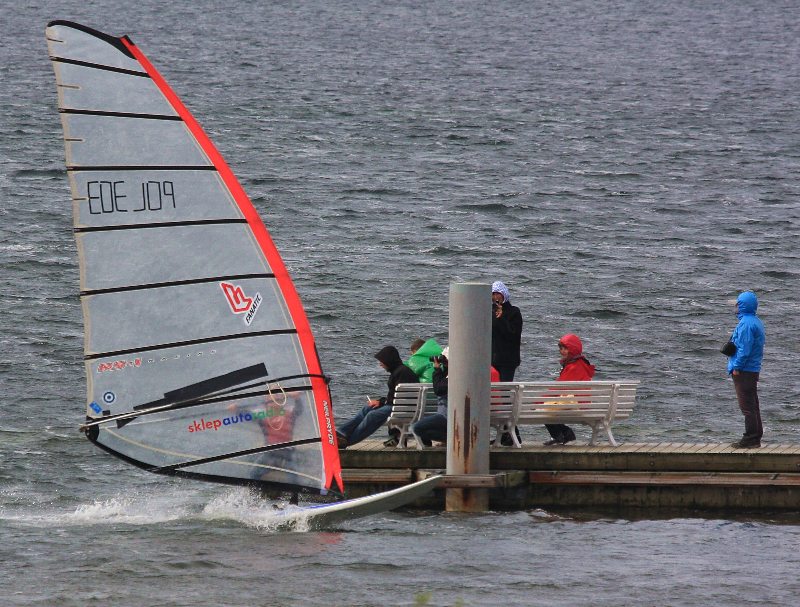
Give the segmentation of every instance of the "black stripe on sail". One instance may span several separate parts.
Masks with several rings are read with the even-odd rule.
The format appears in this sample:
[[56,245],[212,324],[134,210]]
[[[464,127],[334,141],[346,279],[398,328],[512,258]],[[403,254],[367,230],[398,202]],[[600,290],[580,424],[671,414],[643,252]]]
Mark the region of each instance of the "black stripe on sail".
[[65,168],[69,172],[77,172],[84,171],[88,172],[101,171],[146,171],[150,170],[155,171],[187,171],[200,170],[217,171],[216,167],[212,165],[89,165],[85,166],[69,165]]
[[262,331],[219,336],[162,344],[157,344],[150,346],[145,346],[123,350],[92,354],[83,356],[85,361],[94,360],[107,357],[112,358],[151,351],[203,344],[229,340],[256,337],[279,335],[296,334],[297,329],[277,329],[279,330]]
[[275,278],[275,275],[270,273],[263,273],[261,274],[248,274],[227,276],[207,277],[199,279],[192,279],[159,283],[152,283],[112,288],[80,291],[80,296],[84,297],[96,295],[116,293],[140,290],[173,287],[207,283],[211,282],[253,279],[270,279]]
[[145,72],[110,66],[84,61],[54,56],[50,56],[51,61],[56,62],[69,64],[106,71],[120,73],[133,76],[148,78],[151,77]]
[[167,402],[179,402],[197,399],[235,386],[268,376],[268,372],[263,362],[231,372],[164,393],[164,397]]
[[183,121],[180,116],[173,115],[147,114],[134,113],[80,109],[73,109],[61,108],[58,112],[65,114],[87,115],[107,117],[116,117],[174,121]]
[[[78,30],[91,35],[106,42],[130,58],[135,59],[133,55],[123,43],[120,38],[115,37],[95,29],[79,23],[67,20],[53,20],[47,23],[47,27],[62,26]],[[125,35],[125,39],[132,43],[132,41]]]
[[305,439],[283,443],[279,443],[251,449],[205,458],[159,467],[154,467],[152,472],[168,472],[191,466],[195,466],[255,454],[291,447],[321,442],[321,437]]
[[[149,412],[154,413],[167,411],[177,408],[206,403],[197,402],[205,397],[217,393],[231,389],[268,376],[268,372],[264,363],[258,363],[253,365],[172,390],[164,393],[164,398],[132,407],[134,411],[140,411],[144,414]],[[127,417],[124,415],[117,417],[119,429],[134,420],[136,416]],[[172,403],[177,403],[177,407],[168,407]]]
[[[202,220],[140,224],[111,225],[107,226],[80,227],[74,228],[74,233],[83,233],[104,231],[145,229],[152,228],[195,226],[235,224],[247,224],[247,219],[217,219],[213,220]],[[85,198],[76,200],[87,200]]]

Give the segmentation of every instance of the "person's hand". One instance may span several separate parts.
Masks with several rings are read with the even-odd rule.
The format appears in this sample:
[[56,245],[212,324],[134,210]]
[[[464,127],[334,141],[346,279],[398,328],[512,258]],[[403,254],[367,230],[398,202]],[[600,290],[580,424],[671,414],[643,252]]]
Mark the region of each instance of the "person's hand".
[[502,314],[503,314],[503,310],[502,306],[496,305],[494,311],[495,318],[501,318]]
[[739,375],[739,370],[734,369],[732,372],[732,375],[737,376]]
[[380,400],[374,399],[368,399],[368,406],[372,408],[376,408],[376,407],[380,406]]

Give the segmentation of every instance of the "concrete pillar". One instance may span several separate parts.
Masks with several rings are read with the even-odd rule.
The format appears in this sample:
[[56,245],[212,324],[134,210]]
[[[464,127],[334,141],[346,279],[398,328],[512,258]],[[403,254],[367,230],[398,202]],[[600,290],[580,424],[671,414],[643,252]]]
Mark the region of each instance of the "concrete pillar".
[[[449,312],[448,419],[447,450],[447,474],[489,474],[489,413],[491,346],[491,285],[478,283],[452,283],[450,287]],[[488,488],[466,488],[462,489],[446,489],[446,511],[479,512],[488,510]]]

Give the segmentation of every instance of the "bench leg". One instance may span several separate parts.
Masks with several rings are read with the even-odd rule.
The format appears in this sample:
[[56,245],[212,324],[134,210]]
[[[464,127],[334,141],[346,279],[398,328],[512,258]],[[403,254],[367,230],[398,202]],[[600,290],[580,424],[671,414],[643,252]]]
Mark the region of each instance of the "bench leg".
[[611,431],[610,423],[604,420],[603,424],[605,431],[606,431],[609,442],[612,446],[618,446],[618,444],[615,440]]
[[523,447],[517,437],[517,426],[513,423],[509,429],[509,433],[512,439],[514,447],[519,448]]
[[589,444],[589,446],[594,446],[596,440],[599,433],[599,423],[596,423],[591,426],[592,430],[592,435]]

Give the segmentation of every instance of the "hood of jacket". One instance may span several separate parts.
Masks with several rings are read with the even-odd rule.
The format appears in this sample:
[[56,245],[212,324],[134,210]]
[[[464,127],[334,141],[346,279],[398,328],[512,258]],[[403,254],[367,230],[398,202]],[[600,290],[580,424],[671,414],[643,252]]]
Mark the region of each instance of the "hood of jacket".
[[750,291],[747,291],[740,294],[737,299],[737,316],[740,320],[743,315],[756,313],[758,305],[758,301],[754,292]]
[[492,293],[499,293],[503,295],[503,303],[506,303],[510,301],[510,294],[508,289],[504,283],[500,281],[495,281],[492,285]]
[[403,364],[399,353],[396,347],[392,346],[385,346],[374,355],[374,357],[385,365],[388,369],[391,372],[400,365]]
[[566,334],[559,340],[559,344],[562,344],[566,346],[568,351],[568,355],[562,359],[562,362],[566,360],[576,359],[582,355],[582,343],[579,337],[574,334]]
[[439,356],[442,352],[442,348],[435,339],[432,338],[425,341],[425,342],[415,353],[412,357],[425,358],[423,359],[427,362],[430,356]]

